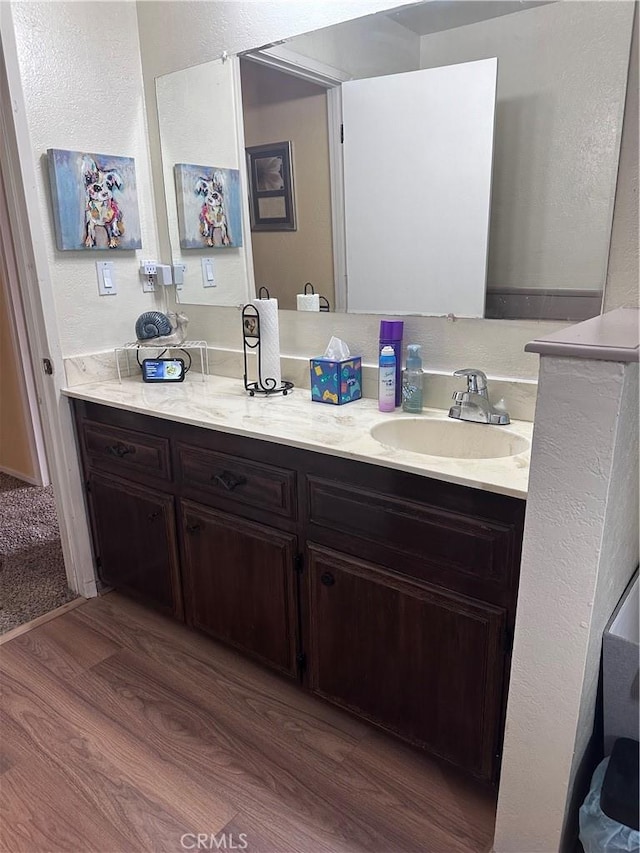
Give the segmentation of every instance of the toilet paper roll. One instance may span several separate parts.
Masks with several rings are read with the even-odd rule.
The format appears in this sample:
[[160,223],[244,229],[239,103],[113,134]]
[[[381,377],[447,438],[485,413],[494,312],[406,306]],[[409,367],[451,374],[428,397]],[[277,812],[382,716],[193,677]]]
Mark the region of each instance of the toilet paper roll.
[[258,299],[252,300],[252,304],[256,309],[260,318],[260,343],[261,377],[264,388],[271,388],[273,383],[266,383],[267,379],[275,380],[275,388],[279,387],[282,383],[280,361],[280,351],[278,309],[278,301],[274,298],[268,299]]
[[320,311],[320,294],[297,294],[297,311]]

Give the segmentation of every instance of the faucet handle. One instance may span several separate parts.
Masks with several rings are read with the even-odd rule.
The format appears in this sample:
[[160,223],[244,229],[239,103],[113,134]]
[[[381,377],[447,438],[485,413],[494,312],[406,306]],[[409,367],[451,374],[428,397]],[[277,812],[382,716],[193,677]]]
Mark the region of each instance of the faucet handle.
[[455,371],[453,375],[457,377],[466,377],[467,381],[467,388],[468,392],[481,394],[487,390],[487,378],[485,373],[479,369],[469,368],[459,370]]

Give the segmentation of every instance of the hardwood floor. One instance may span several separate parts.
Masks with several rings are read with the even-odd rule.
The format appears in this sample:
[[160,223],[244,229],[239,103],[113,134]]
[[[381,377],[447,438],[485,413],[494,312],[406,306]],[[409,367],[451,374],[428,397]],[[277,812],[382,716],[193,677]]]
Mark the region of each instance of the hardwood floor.
[[246,850],[250,853],[425,853],[490,850],[495,814],[495,796],[444,766],[297,689],[294,685],[183,626],[113,593],[93,600],[1,646],[2,703],[0,714],[0,846],[6,853],[28,853],[214,850]]

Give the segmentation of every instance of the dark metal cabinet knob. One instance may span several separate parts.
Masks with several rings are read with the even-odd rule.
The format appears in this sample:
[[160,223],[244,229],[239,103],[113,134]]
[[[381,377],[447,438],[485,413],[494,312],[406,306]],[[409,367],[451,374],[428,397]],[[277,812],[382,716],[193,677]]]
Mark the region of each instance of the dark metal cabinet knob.
[[323,585],[327,586],[331,586],[335,584],[335,578],[332,573],[328,572],[324,572],[321,576],[320,580]]

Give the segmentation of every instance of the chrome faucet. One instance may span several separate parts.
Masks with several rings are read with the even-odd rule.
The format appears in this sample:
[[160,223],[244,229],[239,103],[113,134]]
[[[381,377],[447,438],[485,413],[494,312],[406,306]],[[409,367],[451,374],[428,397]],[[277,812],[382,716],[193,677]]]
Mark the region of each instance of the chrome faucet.
[[459,377],[467,377],[467,391],[454,391],[452,398],[456,404],[449,409],[449,417],[466,421],[481,423],[502,425],[510,423],[509,414],[492,406],[488,398],[487,377],[481,370],[469,368],[456,371],[453,375]]

